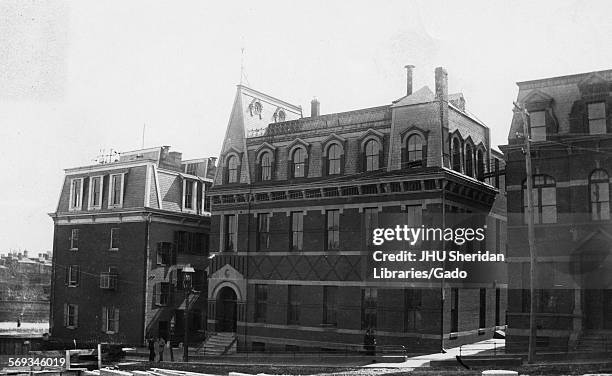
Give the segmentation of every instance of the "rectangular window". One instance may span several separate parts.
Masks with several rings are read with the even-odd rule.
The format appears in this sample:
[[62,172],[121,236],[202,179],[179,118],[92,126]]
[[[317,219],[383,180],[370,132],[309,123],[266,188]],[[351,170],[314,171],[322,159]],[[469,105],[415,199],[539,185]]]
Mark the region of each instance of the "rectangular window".
[[102,331],[109,334],[115,334],[119,332],[119,309],[115,307],[102,307]]
[[102,183],[103,181],[102,176],[96,176],[90,177],[89,190],[89,209],[101,209],[102,199]]
[[195,175],[197,174],[197,171],[198,163],[187,163],[185,169],[186,174]]
[[109,208],[113,208],[122,207],[123,203],[123,194],[124,174],[114,174],[110,176],[109,199]]
[[451,326],[450,331],[453,332],[458,332],[459,306],[459,292],[458,288],[451,288]]
[[188,180],[184,180],[183,183],[184,192],[183,197],[183,207],[184,209],[193,210],[194,208],[194,190],[196,183],[196,182]]
[[70,286],[77,286],[79,285],[80,273],[80,267],[77,265],[69,265],[67,271],[67,285]]
[[110,250],[115,250],[115,251],[119,249],[119,239],[120,229],[118,228],[111,228],[110,237]]
[[327,214],[326,226],[327,230],[327,242],[326,242],[328,250],[335,250],[339,249],[339,236],[340,232],[339,227],[339,219],[340,214],[339,210],[328,210],[326,214]]
[[258,224],[257,231],[258,229],[257,240],[257,250],[268,250],[270,247],[270,213],[259,213],[258,216]]
[[157,242],[157,265],[164,266],[173,264],[172,259],[172,244],[168,242]]
[[589,134],[607,134],[606,125],[605,102],[599,102],[595,103],[588,104],[588,116]]
[[337,314],[338,308],[337,304],[338,294],[338,286],[323,286],[323,324],[330,326],[337,326]]
[[237,230],[236,215],[225,215],[225,238],[224,242],[225,247],[225,251],[236,251],[236,240]]
[[406,218],[407,222],[410,227],[417,227],[421,226],[422,222],[422,205],[407,205],[406,208]]
[[116,290],[117,286],[118,274],[116,270],[116,268],[112,267],[106,272],[102,272],[100,275],[100,288],[103,289],[112,290]]
[[479,328],[485,328],[486,326],[486,317],[487,307],[486,309],[487,301],[486,302],[487,298],[486,288],[482,288],[480,289],[479,310]]
[[64,304],[64,326],[68,328],[73,329],[78,327],[78,305],[72,304]]
[[75,178],[71,180],[70,197],[69,210],[81,210],[82,208],[83,182],[83,178]]
[[267,285],[257,284],[255,286],[255,322],[266,322],[267,304]]
[[378,227],[378,208],[364,208],[364,220],[366,239],[366,247],[372,244],[373,237],[373,233],[374,229]]
[[73,229],[71,230],[70,243],[70,250],[78,250],[79,246],[79,229]]
[[377,288],[366,288],[362,290],[361,305],[361,323],[362,321],[361,329],[376,329],[377,325]]
[[422,321],[421,311],[422,301],[422,290],[418,289],[413,289],[409,288],[404,290],[404,331],[406,332],[420,328]]
[[545,111],[534,111],[529,114],[530,121],[531,141],[546,141],[546,132]]
[[299,296],[300,286],[296,285],[288,285],[288,306],[287,321],[288,325],[298,325],[300,321],[300,298]]
[[[161,282],[154,285],[154,304],[158,306],[166,306],[170,303],[171,285],[169,282]],[[176,283],[180,286],[183,283],[178,282]],[[177,275],[177,281],[179,280]]]
[[291,212],[291,249],[299,251],[303,250],[303,212]]

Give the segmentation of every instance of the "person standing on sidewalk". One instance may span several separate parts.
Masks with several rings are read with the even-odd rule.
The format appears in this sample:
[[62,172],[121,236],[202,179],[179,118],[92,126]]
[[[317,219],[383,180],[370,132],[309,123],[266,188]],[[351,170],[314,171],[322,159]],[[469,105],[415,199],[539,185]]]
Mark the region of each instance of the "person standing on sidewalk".
[[154,338],[152,337],[150,337],[147,342],[148,347],[149,351],[149,361],[152,362],[155,360],[155,348],[156,342]]
[[166,343],[163,337],[160,337],[158,341],[159,358],[158,361],[161,362],[163,361],[163,356]]

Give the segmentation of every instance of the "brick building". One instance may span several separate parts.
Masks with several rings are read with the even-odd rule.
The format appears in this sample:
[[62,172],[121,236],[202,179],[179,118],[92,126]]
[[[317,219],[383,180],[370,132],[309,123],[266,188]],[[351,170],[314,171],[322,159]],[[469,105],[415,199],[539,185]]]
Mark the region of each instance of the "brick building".
[[[537,302],[538,347],[559,350],[587,349],[594,344],[596,348],[607,331],[612,330],[612,263],[609,256],[612,243],[612,223],[610,219],[610,201],[609,184],[612,171],[612,111],[612,70],[519,82],[517,101],[528,110],[533,153],[533,198],[538,278],[536,282]],[[529,250],[525,215],[526,199],[525,157],[522,148],[523,119],[520,113],[514,112],[507,144],[503,149],[507,160],[508,222],[508,263],[509,283],[507,348],[517,351],[525,351],[528,337],[530,302]]]
[[423,218],[441,214],[443,206],[447,213],[483,213],[487,215],[488,233],[486,248],[504,250],[505,206],[498,198],[499,176],[491,178],[502,157],[496,152],[498,162],[488,166],[492,156],[488,127],[467,111],[463,94],[448,95],[447,71],[438,67],[435,72],[435,92],[426,87],[412,92],[412,69],[408,67],[407,95],[387,105],[321,116],[319,100],[312,100],[311,117],[302,117],[301,108],[241,85],[238,86],[212,191],[211,252],[208,292],[208,327],[211,332],[236,333],[239,349],[258,351],[335,350],[360,350],[367,328],[376,329],[377,343],[382,346],[406,345],[412,352],[439,349],[442,336],[449,346],[490,337],[495,328],[505,323],[505,271],[499,269],[498,280],[465,286],[459,283],[446,283],[443,307],[440,283],[406,283],[399,281],[373,281],[368,278],[368,264],[371,257],[366,245],[366,234],[384,215],[400,215],[413,225],[423,223]]
[[194,341],[202,335],[202,324],[205,320],[205,297],[200,299],[200,292],[205,289],[210,217],[207,189],[211,186],[215,168],[215,158],[182,161],[181,153],[171,151],[165,146],[121,153],[118,157],[93,165],[67,169],[56,212],[51,214],[54,224],[53,268],[51,312],[51,335],[58,340],[84,342],[109,342],[135,345],[143,343],[145,336],[158,335],[168,338],[182,336],[185,304],[181,270],[190,264],[196,271],[193,277],[194,289],[199,291],[190,298],[190,324]]

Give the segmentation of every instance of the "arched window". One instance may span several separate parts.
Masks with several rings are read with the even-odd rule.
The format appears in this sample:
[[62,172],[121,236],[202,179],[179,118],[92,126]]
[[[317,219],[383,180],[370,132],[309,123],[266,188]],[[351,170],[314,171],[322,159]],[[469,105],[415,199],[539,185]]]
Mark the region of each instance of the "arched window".
[[461,149],[460,142],[458,138],[454,138],[452,142],[452,169],[456,171],[461,172]]
[[610,219],[610,203],[609,180],[607,172],[603,170],[595,170],[591,175],[589,180],[590,186],[591,220],[606,220]]
[[293,171],[293,177],[305,177],[305,167],[306,153],[303,148],[297,148],[293,153],[292,157]]
[[260,163],[261,173],[260,180],[263,181],[271,180],[272,174],[272,160],[271,156],[269,152],[264,152],[260,159]]
[[476,154],[477,179],[481,181],[484,181],[485,168],[484,155],[483,150],[479,149]]
[[283,110],[279,110],[278,113],[278,122],[284,122],[286,119],[286,115],[284,111]]
[[471,177],[473,177],[473,149],[471,145],[470,144],[466,144],[465,151],[465,174]]
[[[533,206],[533,216],[535,224],[544,223],[557,223],[556,192],[556,184],[554,179],[547,175],[534,175],[533,180],[532,200]],[[527,213],[527,197],[526,180],[523,184],[523,210],[525,224],[528,220]]]
[[228,183],[234,183],[238,182],[238,161],[237,157],[233,155],[229,158],[227,163],[228,175]]
[[408,166],[413,166],[412,163],[415,162],[419,162],[423,160],[423,143],[422,139],[420,135],[414,134],[408,138],[407,145],[407,152]]
[[341,147],[337,144],[333,144],[329,146],[327,153],[328,163],[328,175],[333,175],[341,173]]
[[380,157],[379,156],[380,150],[380,146],[377,140],[372,139],[367,141],[365,145],[365,171],[373,171],[378,170]]

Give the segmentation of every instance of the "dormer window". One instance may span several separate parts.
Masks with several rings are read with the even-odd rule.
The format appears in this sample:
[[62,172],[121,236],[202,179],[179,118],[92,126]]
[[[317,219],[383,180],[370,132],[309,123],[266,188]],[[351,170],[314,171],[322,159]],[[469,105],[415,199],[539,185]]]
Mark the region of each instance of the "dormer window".
[[114,174],[110,176],[109,199],[109,208],[119,208],[123,206],[123,196],[124,178],[124,174]]
[[331,144],[328,149],[328,175],[335,175],[341,173],[341,158],[342,154],[341,147],[337,144]]
[[76,178],[71,180],[70,197],[69,210],[81,210],[82,208],[83,183],[83,178]]
[[195,206],[194,204],[195,198],[194,192],[196,187],[195,187],[198,182],[186,179],[183,182],[183,208],[187,210],[193,210]]
[[546,141],[546,120],[545,111],[534,111],[529,113],[530,123],[531,141]]
[[587,105],[588,111],[588,120],[589,134],[593,135],[596,134],[607,134],[606,127],[605,104],[604,102],[597,102],[595,103],[591,103]]
[[89,209],[101,209],[102,199],[102,188],[103,180],[102,176],[96,176],[90,177],[89,188]]
[[296,178],[305,176],[305,169],[306,153],[303,148],[297,148],[293,153],[292,157],[293,167],[293,177]]
[[377,140],[372,139],[366,142],[365,149],[365,162],[366,171],[374,171],[379,169],[380,151],[380,146]]
[[272,160],[271,155],[268,151],[261,156],[260,164],[261,168],[261,173],[260,180],[263,181],[271,180],[272,172]]
[[227,164],[228,172],[228,183],[237,183],[238,181],[238,160],[236,156],[231,156],[228,160]]

